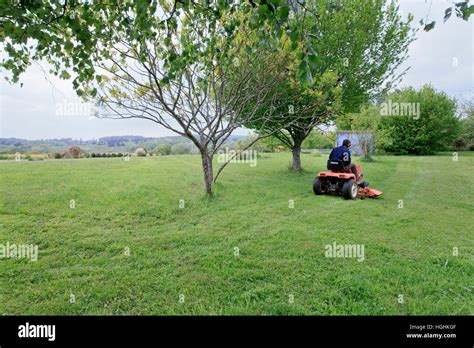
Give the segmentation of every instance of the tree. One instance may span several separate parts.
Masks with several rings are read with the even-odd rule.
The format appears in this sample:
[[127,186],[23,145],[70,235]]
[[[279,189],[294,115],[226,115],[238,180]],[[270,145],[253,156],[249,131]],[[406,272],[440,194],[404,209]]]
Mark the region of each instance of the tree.
[[[324,74],[318,79],[314,81],[310,88],[306,88],[297,81],[291,79],[286,88],[287,93],[292,98],[284,100],[280,100],[277,106],[279,112],[285,114],[285,117],[281,119],[277,118],[271,122],[267,122],[267,126],[263,126],[258,122],[252,122],[248,124],[254,127],[260,125],[260,132],[264,134],[269,134],[274,133],[274,137],[278,138],[284,145],[292,151],[292,168],[295,172],[301,170],[301,149],[303,142],[308,136],[316,125],[329,122],[340,108],[340,88],[336,87],[337,79],[336,75],[328,72]],[[293,121],[285,126],[283,123],[288,123],[288,119]]]
[[[293,72],[288,81],[282,81],[282,88],[292,97],[278,103],[277,107],[282,111],[286,110],[285,119],[298,118],[298,122],[293,122],[286,127],[277,121],[268,123],[262,131],[273,132],[292,152],[293,160],[292,168],[296,171],[301,170],[301,145],[317,125],[328,123],[341,113],[358,111],[363,104],[389,90],[405,73],[396,74],[395,71],[406,58],[408,45],[413,41],[413,32],[410,28],[411,15],[405,23],[398,12],[398,8],[393,1],[379,0],[372,1],[360,0],[335,1],[319,0],[312,0],[300,5],[300,15],[297,20],[300,30],[308,33],[309,39],[299,44],[303,49],[291,50],[295,42],[290,34],[291,44],[287,45],[285,40],[281,41],[280,50],[286,52],[291,59],[288,69]],[[261,127],[260,123],[250,122],[245,125],[249,127]],[[305,71],[310,71],[310,75],[301,75]],[[268,69],[267,74],[273,73]]]
[[459,108],[461,119],[461,128],[460,133],[454,144],[456,148],[460,149],[474,151],[474,97],[466,100],[461,100],[459,103]]
[[342,103],[345,112],[354,112],[359,111],[360,107],[376,97],[390,90],[402,77],[407,69],[397,74],[396,70],[408,55],[408,46],[414,39],[414,32],[410,25],[413,18],[410,14],[407,20],[403,21],[395,1],[385,0],[366,1],[361,0],[335,1],[313,0],[308,2],[312,12],[308,15],[306,26],[312,34],[311,47],[315,50],[316,57],[308,61],[314,75],[320,76],[327,71],[336,71],[339,79],[338,84],[343,88]]
[[[381,110],[382,116],[381,129],[388,132],[390,141],[385,147],[387,151],[399,154],[409,154],[424,155],[448,149],[459,134],[461,127],[460,121],[456,115],[456,102],[443,92],[439,92],[429,85],[425,85],[419,90],[410,87],[400,90],[388,95],[387,100]],[[387,110],[387,105],[391,107]],[[406,112],[411,110],[416,112]]]
[[[213,185],[226,163],[214,174],[213,157],[234,131],[251,118],[262,123],[262,128],[278,114],[274,112],[256,115],[256,111],[264,105],[270,107],[277,101],[287,98],[284,90],[275,89],[286,76],[285,67],[288,63],[285,55],[271,54],[274,50],[261,44],[254,32],[248,27],[245,13],[229,10],[221,14],[221,20],[216,20],[214,14],[207,11],[196,11],[190,16],[173,17],[176,23],[172,26],[162,26],[160,18],[150,24],[149,30],[141,35],[127,29],[113,35],[121,40],[110,45],[108,59],[98,62],[97,69],[102,72],[97,82],[86,83],[83,89],[87,96],[97,98],[99,108],[98,117],[122,119],[137,118],[152,121],[190,140],[200,152],[206,193],[211,195]],[[229,31],[228,26],[236,26],[238,30]],[[269,68],[275,72],[271,74],[263,74]],[[249,113],[242,117],[244,108]],[[118,26],[114,31],[122,30]]]

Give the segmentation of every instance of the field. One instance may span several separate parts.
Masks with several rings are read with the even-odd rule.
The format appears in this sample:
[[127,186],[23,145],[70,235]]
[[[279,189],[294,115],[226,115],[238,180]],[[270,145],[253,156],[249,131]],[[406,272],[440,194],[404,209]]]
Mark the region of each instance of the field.
[[[449,155],[426,157],[379,157],[375,162],[361,163],[370,186],[385,192],[380,199],[349,201],[337,197],[313,195],[311,185],[315,173],[325,168],[326,157],[302,154],[304,172],[289,172],[290,154],[263,154],[254,169],[247,164],[231,164],[221,175],[213,199],[204,198],[200,158],[193,155],[133,158],[128,162],[120,158],[33,161],[1,161],[0,166],[0,243],[38,244],[39,260],[0,258],[0,314],[74,315],[78,314],[231,315],[320,315],[474,314],[473,216],[474,156],[461,152],[457,162]],[[365,259],[325,257],[325,246],[331,243],[364,245]]]

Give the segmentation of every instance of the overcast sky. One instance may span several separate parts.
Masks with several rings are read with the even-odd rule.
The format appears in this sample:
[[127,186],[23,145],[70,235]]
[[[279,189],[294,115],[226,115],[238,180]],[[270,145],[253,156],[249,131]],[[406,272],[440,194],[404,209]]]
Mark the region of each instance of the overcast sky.
[[[173,134],[151,121],[141,120],[102,120],[91,118],[89,105],[82,104],[73,91],[71,81],[64,81],[43,72],[37,64],[33,64],[20,79],[24,86],[10,85],[1,78],[0,95],[0,138],[12,137],[28,139],[75,138],[89,139],[112,135],[138,135],[158,137]],[[428,83],[454,97],[468,97],[474,94],[474,44],[473,40],[474,24],[474,15],[468,23],[454,16],[443,24],[444,11],[452,3],[442,0],[433,0],[430,9],[430,0],[400,0],[399,4],[404,16],[411,12],[415,17],[413,25],[418,28],[420,19],[428,16],[428,20],[436,20],[436,28],[428,32],[419,29],[416,35],[417,40],[411,44],[409,52],[410,56],[401,69],[410,65],[410,69],[399,86],[411,85],[417,88],[424,84]],[[42,64],[44,70],[49,71],[48,64]],[[247,134],[244,129],[237,134]]]

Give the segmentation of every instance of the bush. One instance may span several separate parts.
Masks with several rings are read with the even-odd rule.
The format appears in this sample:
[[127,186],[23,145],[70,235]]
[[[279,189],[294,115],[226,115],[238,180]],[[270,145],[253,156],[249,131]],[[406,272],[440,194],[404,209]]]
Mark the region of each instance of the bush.
[[97,156],[96,155],[95,153],[91,153],[91,157],[93,158]]
[[119,157],[123,157],[123,154],[122,153],[118,153],[117,157],[118,156]]
[[162,144],[160,144],[156,146],[155,150],[154,150],[156,154],[163,155],[163,156],[168,155],[170,155],[172,151],[172,148],[170,144],[166,143]]
[[81,156],[82,150],[77,146],[72,146],[64,153],[63,157],[68,158],[80,158]]
[[437,151],[441,151],[448,150],[460,132],[461,126],[459,119],[455,116],[456,102],[443,92],[438,92],[431,86],[425,85],[418,91],[412,88],[406,88],[389,95],[385,105],[398,105],[398,109],[402,110],[402,105],[413,105],[419,114],[411,115],[403,115],[392,112],[385,116],[383,112],[380,128],[388,133],[389,141],[385,146],[386,151],[398,154],[410,154],[421,155],[432,154]]

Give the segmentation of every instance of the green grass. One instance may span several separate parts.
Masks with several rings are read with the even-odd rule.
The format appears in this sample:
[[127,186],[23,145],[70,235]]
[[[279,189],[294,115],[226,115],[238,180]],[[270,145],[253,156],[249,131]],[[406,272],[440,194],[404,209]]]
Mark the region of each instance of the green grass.
[[[311,186],[315,173],[325,167],[326,156],[301,155],[305,170],[301,173],[289,172],[289,153],[261,156],[255,169],[243,164],[232,164],[223,172],[212,199],[204,198],[199,156],[174,156],[151,158],[133,158],[129,163],[119,158],[27,162],[3,161],[0,165],[0,243],[35,244],[39,246],[38,262],[22,259],[0,259],[0,314],[74,314],[269,315],[320,315],[473,314],[474,303],[473,230],[473,156],[461,152],[457,162],[449,155],[426,157],[378,157],[375,162],[362,163],[367,181],[385,194],[379,199],[347,201],[339,197],[313,195]],[[325,245],[335,242],[339,244],[364,244],[365,260],[325,257]],[[72,198],[76,203],[75,210],[68,207]],[[453,247],[458,247],[459,255],[453,256]],[[185,203],[184,209],[178,208],[181,198]],[[294,209],[289,209],[289,200],[294,200]],[[75,303],[70,303],[70,294],[75,295]],[[294,303],[289,303],[289,295],[294,295]],[[398,208],[399,200],[403,200],[403,209]],[[397,302],[401,293],[405,303]],[[130,256],[125,255],[125,248],[129,248]],[[180,293],[186,297],[180,304]],[[237,246],[240,255],[233,255]]]

